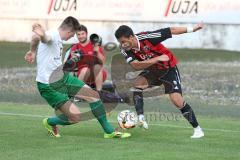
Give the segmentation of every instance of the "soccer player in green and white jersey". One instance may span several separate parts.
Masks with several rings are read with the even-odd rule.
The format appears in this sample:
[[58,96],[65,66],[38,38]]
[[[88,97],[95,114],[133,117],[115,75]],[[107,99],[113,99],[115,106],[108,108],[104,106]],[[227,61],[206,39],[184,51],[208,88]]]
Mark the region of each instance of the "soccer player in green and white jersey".
[[51,79],[52,75],[54,78],[54,72],[61,69],[62,63],[62,51],[63,47],[62,42],[67,40],[73,37],[80,24],[79,24],[78,20],[73,17],[67,17],[61,24],[58,29],[54,30],[45,31],[41,25],[36,23],[32,27],[33,32],[36,33],[32,37],[30,45],[30,49],[25,56],[25,60],[29,63],[34,63],[36,55],[37,57],[37,75],[36,80],[38,89],[42,97],[47,101],[49,105],[61,114],[58,116],[43,119],[43,124],[50,134],[55,137],[60,137],[58,130],[57,125],[69,125],[77,123],[82,119],[81,115],[79,110],[76,105],[69,100],[68,95],[74,95],[78,97],[82,98],[89,102],[90,107],[93,114],[101,125],[104,131],[104,138],[126,138],[132,136],[128,133],[116,132],[112,127],[107,120],[105,111],[102,103],[97,92],[93,90],[83,82],[69,74],[61,70],[62,74],[61,78],[55,81]]

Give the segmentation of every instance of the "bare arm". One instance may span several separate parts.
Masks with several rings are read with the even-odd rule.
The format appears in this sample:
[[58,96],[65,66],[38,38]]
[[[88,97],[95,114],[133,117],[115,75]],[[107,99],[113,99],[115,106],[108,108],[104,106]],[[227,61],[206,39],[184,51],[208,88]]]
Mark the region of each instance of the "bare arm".
[[32,30],[35,34],[39,36],[42,43],[49,43],[47,42],[51,41],[51,37],[45,34],[45,30],[44,29],[40,24],[36,23],[34,25],[33,23]]
[[177,35],[190,32],[195,32],[203,28],[203,23],[200,23],[196,25],[192,28],[190,27],[170,27],[170,28],[172,35]]
[[38,35],[34,34],[32,37],[30,44],[30,51],[35,52],[36,52],[39,42],[41,39]]
[[94,52],[96,52],[96,57],[100,62],[100,63],[104,64],[105,60],[105,56],[100,52],[100,48],[97,44],[97,46],[94,46]]
[[142,61],[135,60],[130,63],[131,66],[136,70],[142,70],[147,68],[160,61],[168,61],[169,59],[170,58],[166,55],[160,55],[162,56],[155,57],[148,60]]
[[32,36],[32,38],[30,44],[30,50],[26,53],[24,58],[25,60],[26,61],[30,64],[32,64],[35,60],[37,48],[40,40],[41,40],[39,36],[35,34]]
[[47,36],[45,33],[45,31],[41,25],[37,23],[36,23],[32,25],[32,30],[35,34],[32,37],[30,44],[30,50],[26,53],[24,58],[26,62],[27,61],[30,64],[32,64],[35,60],[37,49],[38,46],[40,41],[44,43],[48,43],[51,39],[51,37]]

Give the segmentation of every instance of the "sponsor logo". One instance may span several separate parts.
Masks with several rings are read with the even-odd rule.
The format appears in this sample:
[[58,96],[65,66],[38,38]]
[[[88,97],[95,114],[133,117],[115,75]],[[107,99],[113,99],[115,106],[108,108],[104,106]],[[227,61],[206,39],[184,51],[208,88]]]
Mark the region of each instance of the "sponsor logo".
[[54,12],[63,11],[63,12],[70,11],[76,11],[77,9],[77,0],[50,0],[48,8],[48,10],[47,14],[50,15],[54,10]]
[[144,46],[143,49],[146,51],[150,51],[150,48],[148,46]]
[[169,0],[167,4],[167,5],[166,9],[165,14],[164,16],[166,17],[170,14],[176,15],[177,14],[185,15],[186,14],[197,14],[198,12],[199,7],[198,3],[200,3],[196,0]]

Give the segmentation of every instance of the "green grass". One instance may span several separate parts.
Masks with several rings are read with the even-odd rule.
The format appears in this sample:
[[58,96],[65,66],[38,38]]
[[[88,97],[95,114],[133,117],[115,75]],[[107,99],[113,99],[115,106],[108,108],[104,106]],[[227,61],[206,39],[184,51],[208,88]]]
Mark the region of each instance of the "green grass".
[[25,53],[29,50],[29,44],[25,43],[18,43],[20,42],[14,43],[4,42],[0,42],[0,57],[1,55],[0,62],[0,68],[6,68],[19,67],[28,66],[28,64],[24,61],[24,57]]
[[[132,134],[131,139],[103,139],[103,134],[101,129],[96,121],[89,121],[79,124],[60,128],[62,137],[58,139],[48,137],[41,123],[42,118],[33,116],[40,115],[46,116],[52,114],[50,107],[43,105],[39,106],[35,105],[26,105],[16,104],[0,103],[0,120],[2,125],[0,125],[0,151],[1,155],[0,159],[4,160],[31,159],[39,160],[46,159],[52,160],[75,159],[107,160],[124,159],[135,159],[144,160],[148,159],[189,160],[200,160],[205,159],[212,160],[216,159],[221,160],[227,159],[236,160],[240,158],[240,143],[239,139],[240,127],[239,119],[229,118],[212,118],[201,116],[199,118],[206,135],[203,139],[193,140],[188,137],[192,134],[192,130],[184,119],[177,121],[164,121],[151,123],[149,131],[144,131],[138,128],[129,130]],[[115,113],[109,118],[115,123]],[[21,115],[3,115],[3,113],[12,113]]]
[[[195,49],[172,49],[173,52],[179,60],[184,62],[185,61],[236,61],[240,60],[239,52],[235,52],[219,50],[196,49]],[[29,49],[29,44],[27,43],[13,42],[0,42],[0,57],[1,55],[0,64],[0,68],[24,67],[35,67],[35,64],[31,65],[27,64],[24,60],[24,56],[25,54]],[[114,50],[116,51],[106,52],[107,64],[109,64],[111,60],[111,57],[116,54],[120,54],[118,50]],[[69,45],[65,45],[65,49],[67,49]]]
[[173,52],[179,60],[184,62],[187,61],[199,61],[218,62],[237,61],[239,61],[240,59],[239,52],[230,51],[209,49],[172,49]]
[[[1,55],[0,62],[0,68],[5,68],[22,67],[35,67],[35,64],[30,65],[24,61],[24,57],[26,53],[29,49],[29,43],[17,42],[0,42],[0,57]],[[65,45],[65,49],[67,49],[69,46],[70,45]]]

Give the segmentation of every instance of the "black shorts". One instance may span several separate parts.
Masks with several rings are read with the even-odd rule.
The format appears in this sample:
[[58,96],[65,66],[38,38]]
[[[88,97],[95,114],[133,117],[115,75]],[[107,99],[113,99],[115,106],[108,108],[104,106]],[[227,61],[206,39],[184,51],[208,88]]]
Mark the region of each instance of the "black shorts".
[[174,67],[167,70],[145,70],[138,75],[146,78],[148,82],[149,86],[150,87],[164,85],[165,90],[165,94],[175,93],[176,92],[182,94],[181,83],[180,73],[179,72],[177,66]]

